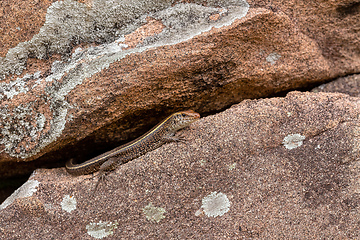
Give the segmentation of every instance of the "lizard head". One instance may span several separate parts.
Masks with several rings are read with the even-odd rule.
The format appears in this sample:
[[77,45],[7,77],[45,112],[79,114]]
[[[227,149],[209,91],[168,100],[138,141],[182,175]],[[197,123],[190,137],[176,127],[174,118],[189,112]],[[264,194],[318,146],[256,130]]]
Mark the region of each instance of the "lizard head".
[[171,127],[173,131],[176,131],[186,127],[200,118],[200,114],[195,112],[192,110],[185,110],[187,111],[183,111],[177,112],[173,114],[169,117]]

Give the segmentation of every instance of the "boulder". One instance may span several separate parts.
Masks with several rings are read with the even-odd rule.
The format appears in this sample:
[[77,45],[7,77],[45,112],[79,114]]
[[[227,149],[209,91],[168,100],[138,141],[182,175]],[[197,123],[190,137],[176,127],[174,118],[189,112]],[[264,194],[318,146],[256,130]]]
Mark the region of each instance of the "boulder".
[[[134,138],[153,126],[162,118],[180,109],[192,109],[203,114],[218,112],[245,99],[272,96],[282,92],[314,84],[359,71],[359,34],[356,30],[359,25],[359,5],[350,1],[323,2],[283,1],[248,1],[243,0],[227,1],[133,1],[129,3],[99,0],[87,1],[37,1],[17,2],[8,0],[0,3],[5,10],[2,14],[2,30],[0,70],[0,174],[2,178],[29,173],[37,167],[63,166],[65,161],[72,157],[84,160],[111,149],[130,139]],[[26,21],[31,17],[36,23]]]
[[181,132],[188,142],[167,144],[132,161],[123,165],[108,175],[106,183],[101,183],[97,191],[93,191],[98,178],[97,174],[74,177],[68,174],[64,168],[36,170],[27,182],[0,206],[0,239],[100,239],[106,237],[113,239],[290,239],[359,239],[360,153],[359,129],[360,123],[360,99],[339,93],[311,93],[291,92],[284,98],[273,98],[254,100],[246,100],[220,113],[200,119]]

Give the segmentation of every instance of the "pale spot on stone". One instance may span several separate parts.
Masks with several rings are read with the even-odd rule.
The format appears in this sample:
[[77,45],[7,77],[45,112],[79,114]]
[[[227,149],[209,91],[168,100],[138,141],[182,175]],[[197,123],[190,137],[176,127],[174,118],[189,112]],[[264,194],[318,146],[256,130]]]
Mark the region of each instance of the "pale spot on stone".
[[232,170],[236,168],[237,163],[232,163],[234,164],[229,165],[229,170]]
[[211,194],[207,196],[202,199],[202,204],[201,208],[203,208],[203,210],[206,216],[210,217],[214,217],[221,216],[227,212],[229,211],[231,202],[229,200],[226,195],[220,192],[219,193],[215,192],[212,192]]
[[195,213],[195,216],[199,216],[203,213],[202,209],[198,209]]
[[113,234],[113,230],[117,228],[118,223],[115,221],[114,223],[110,222],[104,222],[100,221],[99,223],[91,223],[87,225],[86,224],[87,233],[91,236],[95,238],[100,239],[108,236]]
[[39,181],[35,180],[29,180],[25,183],[19,188],[9,197],[0,205],[0,210],[4,209],[15,201],[16,199],[21,198],[30,197],[38,190],[36,189],[40,183]]
[[71,196],[67,195],[65,195],[61,203],[61,205],[62,209],[70,213],[72,211],[76,209],[76,205],[77,203],[75,198]]
[[274,65],[277,61],[278,60],[280,59],[281,55],[275,52],[274,53],[270,53],[266,58],[266,61],[270,63],[272,65]]
[[154,207],[151,202],[149,204],[142,209],[144,214],[145,214],[146,218],[150,221],[154,221],[159,222],[160,220],[165,218],[165,216],[163,214],[167,211],[163,208],[159,207]]
[[287,136],[286,136],[283,141],[283,145],[288,149],[293,149],[299,147],[303,144],[303,141],[305,138],[306,137],[299,134],[291,134]]

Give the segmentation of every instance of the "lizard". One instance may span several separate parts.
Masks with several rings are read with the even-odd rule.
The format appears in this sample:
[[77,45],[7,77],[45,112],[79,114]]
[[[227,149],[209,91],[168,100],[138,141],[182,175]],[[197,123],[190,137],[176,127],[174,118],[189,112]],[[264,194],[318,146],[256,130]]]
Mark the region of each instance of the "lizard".
[[[72,158],[67,162],[65,167],[68,173],[75,175],[84,175],[93,173],[98,171],[104,173],[114,170],[117,166],[125,163],[133,159],[141,156],[148,152],[153,150],[167,143],[171,142],[184,141],[184,138],[175,136],[175,133],[179,130],[189,125],[200,118],[200,115],[192,110],[187,110],[174,113],[166,118],[146,133],[132,141],[84,162],[79,164],[74,164]],[[105,175],[101,175],[101,179]],[[95,188],[97,187],[98,183]]]

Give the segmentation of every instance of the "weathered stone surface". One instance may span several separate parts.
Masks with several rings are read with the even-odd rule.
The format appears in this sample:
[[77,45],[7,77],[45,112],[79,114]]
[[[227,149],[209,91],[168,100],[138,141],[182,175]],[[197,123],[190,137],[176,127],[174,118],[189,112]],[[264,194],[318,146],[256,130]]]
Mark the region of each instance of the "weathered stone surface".
[[[26,172],[27,166],[10,168],[10,162],[38,160],[43,155],[42,161],[62,162],[75,154],[84,156],[92,149],[103,151],[139,134],[156,123],[158,119],[178,109],[191,108],[200,112],[215,112],[247,98],[257,98],[304,86],[311,82],[323,81],[341,75],[359,71],[359,34],[356,30],[359,23],[359,6],[348,1],[326,2],[306,4],[299,1],[280,2],[254,1],[194,1],[187,3],[160,1],[133,2],[126,4],[100,0],[78,2],[68,0],[54,2],[47,10],[45,22],[35,35],[36,30],[32,29],[27,33],[21,33],[27,41],[21,42],[16,46],[6,45],[1,52],[7,52],[5,57],[0,59],[0,74],[5,79],[0,82],[0,154],[0,176],[9,176]],[[38,23],[44,22],[44,15],[39,12]],[[20,16],[21,12],[14,9],[14,16]],[[10,30],[18,27],[10,25]]]
[[5,57],[9,49],[16,47],[19,43],[31,40],[34,35],[39,31],[40,27],[44,24],[45,20],[45,16],[47,8],[52,4],[53,0],[29,0],[25,1],[7,0],[1,0],[0,5],[0,57]]
[[[324,58],[328,60],[330,67],[340,76],[344,76],[353,73],[359,73],[359,66],[360,40],[358,27],[360,26],[360,2],[351,0],[331,1],[322,0],[318,1],[290,0],[285,2],[281,0],[252,0],[248,3],[254,7],[260,7],[269,8],[276,12],[281,12],[288,16],[293,21],[303,34],[313,40]],[[310,64],[307,66],[311,69],[317,67]]]
[[[180,108],[189,108],[196,105],[197,92],[207,88],[204,84],[196,84],[197,80],[189,79],[189,72],[185,68],[196,58],[203,62],[203,56],[211,53],[212,49],[187,49],[182,42],[214,27],[220,27],[246,15],[248,8],[246,2],[239,1],[231,6],[225,3],[223,8],[207,7],[197,4],[177,4],[173,6],[169,3],[154,2],[143,5],[133,6],[139,11],[124,16],[125,21],[117,34],[124,37],[116,38],[106,30],[112,24],[106,22],[103,30],[92,32],[81,24],[86,14],[90,14],[89,19],[106,13],[110,9],[125,8],[119,5],[115,6],[106,4],[100,7],[105,11],[100,14],[97,9],[102,1],[94,1],[92,5],[85,5],[71,1],[61,1],[53,4],[48,11],[45,24],[38,34],[29,41],[11,50],[1,66],[5,77],[9,73],[20,71],[20,76],[10,75],[0,84],[1,147],[0,160],[4,165],[10,161],[31,161],[49,152],[53,155],[43,157],[54,161],[63,160],[68,157],[64,151],[58,154],[54,151],[90,136],[91,140],[87,147],[92,149],[101,143],[111,142],[113,144],[134,136],[134,132],[141,131],[154,124],[162,117]],[[73,34],[85,42],[94,42],[99,36],[112,42],[98,46],[88,46],[84,44],[67,56]],[[2,168],[1,176],[12,174],[20,168],[7,167]],[[22,72],[23,62],[32,63],[31,67]],[[111,12],[111,22],[116,22],[116,13]],[[222,16],[208,21],[215,13]],[[28,59],[30,55],[46,60]],[[212,90],[224,83],[213,84]],[[80,26],[84,27],[84,33],[78,31]],[[226,14],[219,14],[230,7]],[[179,61],[188,63],[179,66]],[[181,43],[175,48],[169,46]],[[41,44],[45,42],[49,44],[45,47]],[[196,62],[196,68],[202,67]],[[187,58],[188,53],[194,57]],[[173,72],[170,67],[175,67]],[[139,19],[133,20],[134,16]]]
[[348,76],[337,79],[334,81],[321,85],[317,87],[312,90],[314,92],[338,92],[347,94],[354,97],[360,97],[360,75],[358,74]]
[[107,184],[102,184],[94,197],[90,197],[98,177],[88,176],[71,177],[64,169],[36,170],[24,187],[17,192],[17,196],[0,205],[0,239],[44,239],[91,239],[107,236],[111,239],[212,239],[360,239],[360,166],[359,162],[360,150],[360,99],[339,93],[309,93],[291,92],[286,97],[257,100],[246,100],[221,113],[201,119],[183,131],[188,140],[186,144],[180,143],[168,144],[124,165],[109,175]]

